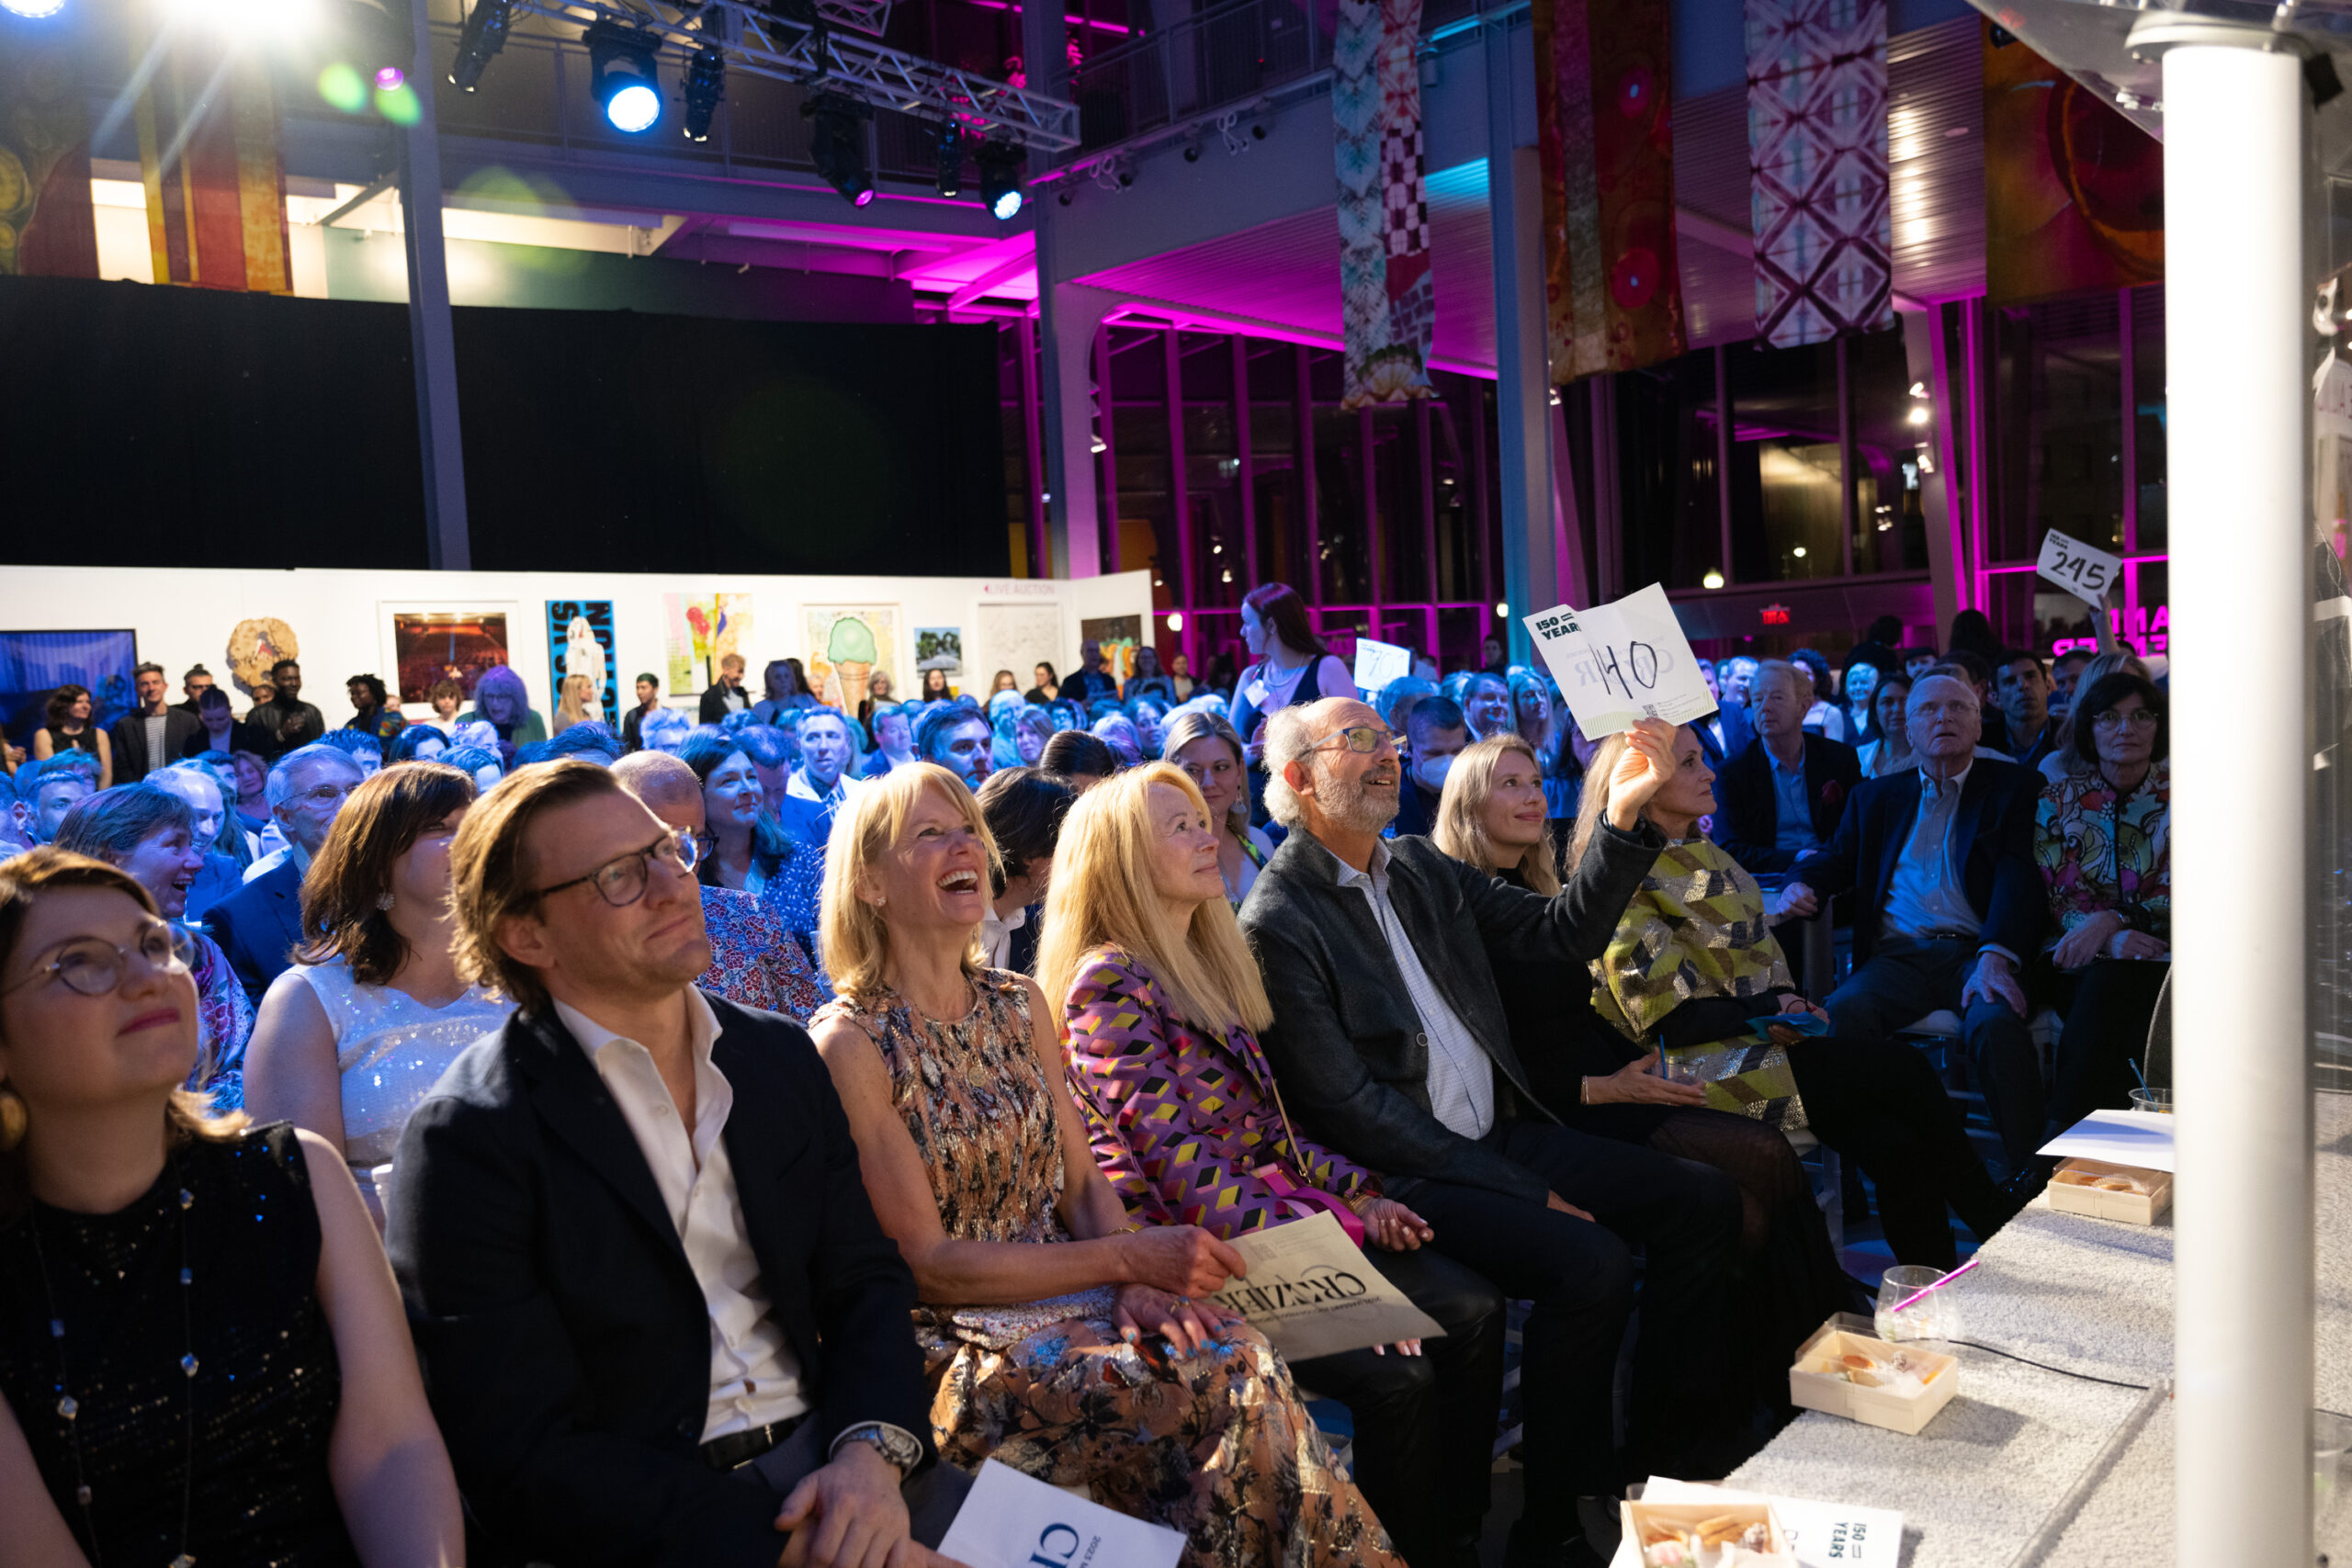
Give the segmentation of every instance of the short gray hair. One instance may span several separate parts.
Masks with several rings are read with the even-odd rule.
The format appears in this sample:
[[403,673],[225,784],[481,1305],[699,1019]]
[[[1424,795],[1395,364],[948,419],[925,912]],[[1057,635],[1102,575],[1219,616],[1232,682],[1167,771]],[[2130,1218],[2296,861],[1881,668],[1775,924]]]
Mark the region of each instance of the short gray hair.
[[1303,802],[1284,776],[1287,764],[1297,761],[1311,768],[1311,728],[1306,716],[1307,705],[1288,705],[1266,717],[1263,759],[1268,774],[1263,801],[1272,818],[1288,829],[1301,829],[1306,818]]
[[316,742],[288,752],[270,767],[264,792],[266,803],[273,812],[293,794],[291,776],[294,769],[310,763],[332,762],[356,774],[360,773],[359,766],[351,754],[335,746]]
[[1768,679],[1776,677],[1788,679],[1792,683],[1792,689],[1800,702],[1810,705],[1816,695],[1811,672],[1793,661],[1775,658],[1758,661],[1756,671],[1751,682],[1751,690],[1760,690]]

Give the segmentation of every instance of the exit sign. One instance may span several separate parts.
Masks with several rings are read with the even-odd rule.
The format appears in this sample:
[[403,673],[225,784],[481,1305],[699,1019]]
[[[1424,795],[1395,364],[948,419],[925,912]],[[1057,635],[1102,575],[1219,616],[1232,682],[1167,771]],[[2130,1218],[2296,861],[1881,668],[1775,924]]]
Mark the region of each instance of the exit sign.
[[1766,626],[1788,626],[1791,622],[1791,611],[1785,604],[1774,604],[1761,607],[1759,612],[1762,624]]

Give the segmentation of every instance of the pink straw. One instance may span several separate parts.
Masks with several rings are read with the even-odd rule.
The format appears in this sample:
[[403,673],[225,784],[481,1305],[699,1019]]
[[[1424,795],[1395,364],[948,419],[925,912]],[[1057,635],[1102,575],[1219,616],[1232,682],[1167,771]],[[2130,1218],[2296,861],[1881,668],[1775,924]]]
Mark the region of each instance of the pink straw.
[[1889,1310],[1890,1314],[1901,1313],[1934,1292],[1939,1290],[1976,1268],[1982,1261],[1978,1256],[1939,1280],[1899,1302]]

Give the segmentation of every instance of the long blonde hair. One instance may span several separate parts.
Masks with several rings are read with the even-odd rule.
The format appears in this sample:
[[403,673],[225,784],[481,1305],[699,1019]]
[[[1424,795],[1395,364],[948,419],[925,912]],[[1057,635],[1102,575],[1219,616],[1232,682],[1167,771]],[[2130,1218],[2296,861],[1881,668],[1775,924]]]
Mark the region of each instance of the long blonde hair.
[[[1495,776],[1507,756],[1521,756],[1534,767],[1539,782],[1544,774],[1543,759],[1525,739],[1513,730],[1486,738],[1458,754],[1448,770],[1431,837],[1440,851],[1493,874],[1510,869],[1512,863],[1488,832],[1483,815],[1493,788]],[[1518,852],[1517,865],[1530,888],[1547,897],[1558,894],[1562,883],[1554,861],[1547,829],[1544,839]]]
[[1080,796],[1062,827],[1044,918],[1036,976],[1048,998],[1066,999],[1088,954],[1102,947],[1117,947],[1147,966],[1176,1013],[1196,1026],[1224,1033],[1238,1026],[1261,1032],[1272,1021],[1272,1012],[1260,971],[1224,897],[1204,898],[1184,928],[1175,926],[1153,887],[1152,863],[1158,831],[1148,805],[1153,786],[1164,785],[1181,792],[1193,809],[1207,816],[1202,794],[1181,768],[1168,762],[1149,762],[1106,779]]
[[[563,729],[592,716],[589,705],[594,695],[594,687],[587,674],[567,674],[560,683],[555,733],[561,733]],[[594,716],[601,719],[602,712],[600,704]]]
[[[872,1000],[886,990],[890,936],[884,910],[858,895],[873,880],[881,860],[897,847],[911,812],[928,790],[951,803],[986,847],[988,861],[984,887],[1001,869],[1001,856],[976,796],[957,775],[932,762],[911,762],[897,766],[851,796],[838,815],[829,839],[820,903],[820,952],[837,994],[855,1001]],[[964,958],[965,972],[976,975],[981,966],[977,923]]]

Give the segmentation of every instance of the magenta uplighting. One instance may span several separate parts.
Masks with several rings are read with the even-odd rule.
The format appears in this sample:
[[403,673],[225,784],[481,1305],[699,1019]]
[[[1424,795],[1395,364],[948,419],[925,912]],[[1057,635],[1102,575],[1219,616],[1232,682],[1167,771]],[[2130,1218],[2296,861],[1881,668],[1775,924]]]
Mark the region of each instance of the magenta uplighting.
[[398,66],[387,65],[377,70],[373,78],[375,86],[379,90],[389,92],[400,88],[405,82],[404,73]]

